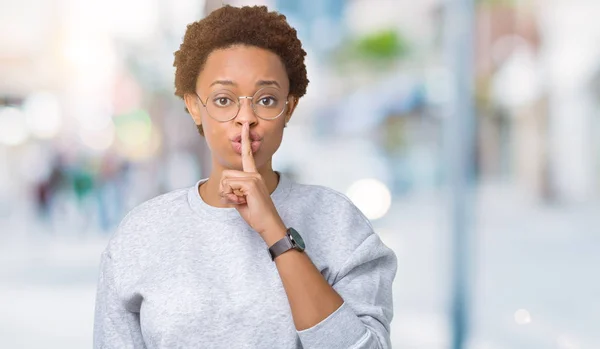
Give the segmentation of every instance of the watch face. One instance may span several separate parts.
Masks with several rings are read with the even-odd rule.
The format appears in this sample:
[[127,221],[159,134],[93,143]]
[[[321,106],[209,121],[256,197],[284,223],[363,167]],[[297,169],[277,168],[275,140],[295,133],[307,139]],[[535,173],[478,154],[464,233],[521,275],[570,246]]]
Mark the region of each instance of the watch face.
[[294,241],[302,251],[303,250],[305,249],[305,245],[304,241],[298,232],[293,228],[289,228],[288,231]]

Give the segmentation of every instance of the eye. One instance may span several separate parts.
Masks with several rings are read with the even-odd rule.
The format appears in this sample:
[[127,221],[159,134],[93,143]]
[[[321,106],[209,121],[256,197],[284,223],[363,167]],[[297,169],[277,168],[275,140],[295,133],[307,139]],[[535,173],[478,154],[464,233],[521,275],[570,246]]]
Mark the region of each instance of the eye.
[[217,97],[213,99],[213,102],[216,106],[221,107],[225,107],[230,106],[233,102],[230,98],[223,96],[221,97]]
[[259,105],[267,107],[271,107],[277,104],[277,100],[273,97],[267,96],[269,97],[261,97],[258,102]]

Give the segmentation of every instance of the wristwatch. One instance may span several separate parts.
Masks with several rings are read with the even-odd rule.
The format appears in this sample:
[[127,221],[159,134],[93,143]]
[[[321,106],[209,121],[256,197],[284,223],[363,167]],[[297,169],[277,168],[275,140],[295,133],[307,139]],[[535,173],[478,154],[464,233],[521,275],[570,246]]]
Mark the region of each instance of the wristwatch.
[[305,249],[305,245],[304,241],[300,235],[295,229],[290,227],[286,232],[286,236],[281,239],[274,244],[269,248],[269,252],[273,261],[277,257],[287,251],[294,249],[302,253]]

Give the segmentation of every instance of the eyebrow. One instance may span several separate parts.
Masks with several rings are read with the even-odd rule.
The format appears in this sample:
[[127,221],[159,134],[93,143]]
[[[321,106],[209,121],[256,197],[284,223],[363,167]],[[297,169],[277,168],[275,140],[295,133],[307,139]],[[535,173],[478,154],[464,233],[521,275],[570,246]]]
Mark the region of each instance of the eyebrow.
[[[269,86],[274,85],[278,87],[279,88],[281,88],[279,83],[277,81],[273,80],[259,80],[256,84],[256,86]],[[229,86],[236,86],[238,85],[234,82],[230,80],[217,80],[212,83],[211,83],[210,87],[217,84]]]
[[211,87],[218,84],[225,85],[234,86],[238,86],[233,81],[229,80],[217,80],[213,82],[212,82],[210,86]]
[[278,82],[274,80],[261,80],[256,83],[257,86],[267,86],[274,85],[278,87],[279,88],[281,88]]

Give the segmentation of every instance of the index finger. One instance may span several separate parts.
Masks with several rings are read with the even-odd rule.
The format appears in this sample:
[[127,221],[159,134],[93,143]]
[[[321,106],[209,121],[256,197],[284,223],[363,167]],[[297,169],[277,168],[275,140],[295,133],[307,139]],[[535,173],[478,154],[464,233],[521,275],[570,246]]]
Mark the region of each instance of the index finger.
[[250,136],[250,127],[248,123],[244,123],[242,130],[242,150],[241,154],[242,158],[242,167],[244,172],[257,172],[255,163],[252,152]]

